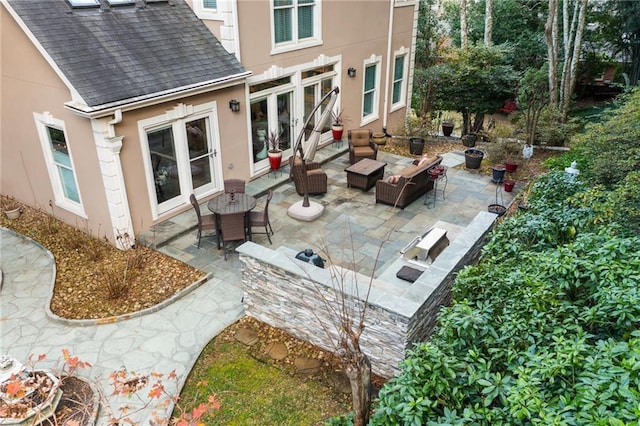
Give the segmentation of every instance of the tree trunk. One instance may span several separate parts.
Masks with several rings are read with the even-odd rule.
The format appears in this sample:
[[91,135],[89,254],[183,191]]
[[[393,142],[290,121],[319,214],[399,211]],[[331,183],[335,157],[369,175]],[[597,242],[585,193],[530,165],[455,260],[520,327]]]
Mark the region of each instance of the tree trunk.
[[569,110],[571,97],[573,93],[577,76],[579,60],[580,60],[583,35],[586,22],[587,4],[589,0],[581,0],[576,5],[572,22],[572,29],[570,35],[569,45],[572,46],[570,57],[565,58],[565,64],[563,68],[563,84],[561,110],[563,123],[567,121]]
[[467,16],[467,0],[460,0],[460,20],[461,42],[461,48],[466,48],[468,44],[468,39]]
[[558,72],[557,68],[558,64],[558,42],[557,38],[558,32],[558,0],[548,0],[548,16],[545,25],[545,37],[547,48],[548,68],[549,90],[549,102],[551,106],[558,107]]
[[345,365],[345,372],[350,382],[352,394],[352,400],[354,416],[354,426],[364,426],[368,424],[371,395],[371,365],[367,355],[359,350],[351,354],[354,358],[348,365]]
[[477,133],[483,130],[484,121],[485,115],[484,113],[476,113],[474,118],[473,127],[473,132]]
[[486,0],[485,9],[485,17],[484,40],[484,44],[489,47],[492,43],[492,31],[493,21],[492,14],[493,4],[493,0]]

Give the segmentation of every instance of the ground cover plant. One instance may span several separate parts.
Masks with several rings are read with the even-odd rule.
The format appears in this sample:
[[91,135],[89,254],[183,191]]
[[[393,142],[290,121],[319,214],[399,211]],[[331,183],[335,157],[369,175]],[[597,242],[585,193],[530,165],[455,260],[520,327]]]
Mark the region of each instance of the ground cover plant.
[[439,326],[430,341],[415,346],[403,364],[401,373],[384,385],[371,424],[521,424],[612,425],[637,424],[640,417],[640,304],[640,238],[637,226],[613,210],[638,205],[639,182],[637,168],[612,183],[595,172],[598,165],[618,162],[611,149],[593,149],[602,144],[615,144],[618,153],[628,153],[638,143],[634,136],[640,116],[640,93],[636,92],[624,106],[602,123],[634,118],[636,125],[627,127],[629,133],[619,134],[615,139],[600,126],[590,126],[575,142],[574,150],[554,163],[559,166],[588,151],[590,161],[578,162],[582,172],[576,180],[570,180],[561,169],[550,172],[537,180],[527,198],[528,209],[505,219],[484,248],[479,265],[464,268],[453,286],[453,305],[441,311]]

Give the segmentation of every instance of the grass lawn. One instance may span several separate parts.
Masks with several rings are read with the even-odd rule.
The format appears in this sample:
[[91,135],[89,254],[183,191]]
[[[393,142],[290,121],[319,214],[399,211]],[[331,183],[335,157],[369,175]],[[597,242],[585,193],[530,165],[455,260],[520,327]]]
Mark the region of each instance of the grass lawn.
[[[293,358],[278,361],[272,360],[263,352],[265,338],[261,335],[260,342],[250,348],[234,339],[235,330],[244,323],[258,324],[254,320],[244,319],[225,330],[208,344],[200,355],[185,384],[180,398],[185,409],[190,410],[200,403],[204,403],[209,395],[216,395],[221,407],[203,420],[205,425],[321,425],[332,416],[349,411],[350,394],[336,393],[327,381],[327,373],[332,370],[333,361],[324,362],[322,371],[311,375],[296,372],[292,366]],[[271,337],[278,341],[285,339],[285,343],[292,353],[296,352],[293,346],[305,344],[279,334]]]

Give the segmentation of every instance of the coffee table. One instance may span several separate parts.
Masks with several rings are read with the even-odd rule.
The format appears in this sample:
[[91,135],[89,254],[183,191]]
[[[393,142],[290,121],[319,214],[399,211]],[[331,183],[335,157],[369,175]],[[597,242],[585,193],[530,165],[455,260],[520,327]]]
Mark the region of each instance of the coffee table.
[[387,163],[365,158],[345,169],[347,173],[347,183],[348,187],[354,187],[367,191],[374,186],[376,181],[382,179],[384,173],[384,169]]

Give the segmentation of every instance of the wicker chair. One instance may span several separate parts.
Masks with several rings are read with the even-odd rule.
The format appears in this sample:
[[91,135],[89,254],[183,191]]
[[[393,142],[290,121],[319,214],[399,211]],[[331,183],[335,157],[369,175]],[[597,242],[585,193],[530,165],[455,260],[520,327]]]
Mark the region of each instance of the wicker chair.
[[349,159],[351,165],[352,165],[365,158],[369,158],[376,161],[378,150],[378,145],[373,142],[372,138],[373,134],[371,129],[357,129],[348,131]]
[[251,232],[250,235],[257,234],[266,234],[266,235],[271,245],[272,243],[270,235],[273,235],[273,230],[270,223],[269,219],[268,210],[269,204],[273,196],[273,190],[269,190],[266,197],[266,201],[265,205],[264,210],[258,211],[251,211],[249,214],[249,225],[251,228],[256,227],[264,227],[265,232]]
[[227,260],[227,243],[235,241],[246,241],[246,230],[245,213],[234,213],[232,214],[225,214],[219,215],[220,229],[219,228],[220,239],[222,242],[222,247],[224,254],[224,259]]
[[201,215],[200,207],[196,198],[194,194],[190,194],[190,201],[196,213],[198,224],[198,230],[197,234],[198,242],[197,246],[199,249],[202,233],[203,231],[216,230],[215,216],[213,214],[209,214]]
[[240,179],[228,179],[224,180],[224,187],[225,193],[228,193],[233,190],[236,193],[245,193],[245,187],[246,183],[244,180]]
[[[316,162],[305,162],[308,181],[308,194],[313,195],[323,194],[327,192],[327,174],[320,168],[320,164]],[[304,195],[303,179],[304,171],[302,164],[302,160],[297,156],[293,156],[289,158],[290,170],[290,175],[295,184],[296,192],[300,195]]]

